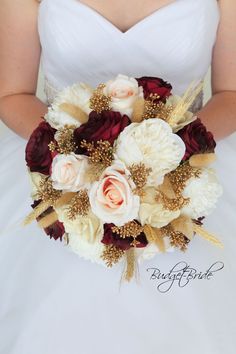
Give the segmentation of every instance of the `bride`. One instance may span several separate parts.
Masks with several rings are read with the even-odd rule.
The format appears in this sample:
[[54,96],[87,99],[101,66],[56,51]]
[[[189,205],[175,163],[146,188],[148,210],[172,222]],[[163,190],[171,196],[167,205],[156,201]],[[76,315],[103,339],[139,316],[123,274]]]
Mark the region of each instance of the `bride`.
[[[159,0],[155,1],[95,0],[41,0],[40,4],[34,0],[1,0],[0,21],[0,117],[7,127],[0,134],[1,143],[0,156],[1,165],[0,190],[0,354],[109,354],[155,354],[159,352],[191,354],[234,354],[236,345],[235,334],[236,323],[235,286],[236,266],[235,256],[236,242],[235,208],[236,204],[235,179],[236,171],[235,156],[236,142],[234,133],[236,126],[236,25],[235,20],[236,0]],[[217,150],[218,160],[215,167],[225,191],[214,214],[206,219],[205,226],[213,233],[217,234],[224,244],[224,250],[216,248],[202,239],[195,237],[186,253],[177,252],[159,255],[140,265],[140,281],[128,283],[119,288],[120,267],[107,269],[78,257],[60,243],[49,239],[35,223],[23,228],[20,223],[30,210],[30,188],[24,160],[24,151],[27,140],[46,112],[48,106],[57,92],[76,81],[83,81],[95,86],[120,73],[135,77],[146,76],[158,76],[170,82],[173,87],[173,93],[181,95],[193,80],[203,79],[210,65],[212,65],[212,97],[204,107],[200,95],[193,108],[218,141]],[[198,272],[204,273],[212,266],[214,270],[210,279],[195,279],[188,283],[175,282],[166,293],[160,292],[160,281],[150,276],[149,270],[155,268],[165,275],[176,265],[186,264]],[[36,95],[37,78],[40,58],[45,79],[45,90],[48,100],[43,102]]]

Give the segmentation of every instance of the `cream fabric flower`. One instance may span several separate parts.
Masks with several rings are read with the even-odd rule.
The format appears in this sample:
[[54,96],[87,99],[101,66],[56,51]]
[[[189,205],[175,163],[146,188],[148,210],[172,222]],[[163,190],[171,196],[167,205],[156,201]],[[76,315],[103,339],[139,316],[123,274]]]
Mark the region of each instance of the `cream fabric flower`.
[[60,92],[56,96],[51,106],[45,116],[45,120],[54,128],[57,129],[62,128],[66,125],[73,125],[78,128],[81,124],[79,121],[60,109],[59,106],[64,103],[68,103],[80,107],[87,115],[93,110],[89,107],[90,105],[90,99],[94,90],[89,86],[83,83],[78,83],[71,86],[65,88]]
[[186,198],[190,198],[190,202],[182,208],[182,213],[192,218],[196,219],[200,217],[209,215],[215,207],[218,199],[222,194],[223,190],[216,177],[215,171],[212,169],[206,169],[202,169],[201,175],[197,178],[193,177],[188,181],[186,186],[182,194]]
[[133,105],[137,98],[143,98],[143,88],[138,85],[138,81],[131,77],[125,75],[119,74],[114,80],[110,80],[104,84],[106,85],[103,91],[105,95],[111,95],[112,100],[111,103],[111,107],[113,111],[118,111],[122,114],[125,114],[131,117],[133,110]]
[[167,225],[168,224],[173,220],[177,218],[180,214],[180,210],[175,211],[171,211],[163,208],[162,204],[158,203],[155,199],[156,192],[155,188],[151,187],[149,187],[144,190],[145,194],[141,199],[139,214],[140,221],[142,225],[148,224],[149,225],[156,228],[160,228]]
[[52,183],[53,187],[58,190],[64,190],[74,192],[84,188],[89,188],[90,184],[88,180],[87,172],[88,168],[88,157],[83,155],[77,155],[72,153],[67,155],[65,154],[59,154],[54,157],[52,164],[52,171],[51,175]]
[[90,211],[87,216],[83,216],[77,215],[74,220],[70,220],[67,215],[67,204],[59,208],[55,208],[56,212],[57,212],[59,221],[63,222],[66,231],[69,235],[69,245],[72,251],[85,258],[98,263],[105,263],[100,257],[104,249],[104,244],[100,241],[103,237],[103,223]]
[[139,208],[139,196],[133,194],[132,190],[135,186],[130,178],[130,174],[123,163],[119,161],[115,161],[112,165],[105,169],[99,181],[92,184],[89,196],[92,211],[105,223],[113,223],[118,226],[121,226],[137,217]]
[[164,175],[173,170],[178,166],[185,152],[185,145],[181,138],[175,134],[174,135],[171,128],[167,123],[160,119],[156,118],[148,119],[140,123],[132,123],[123,130],[119,136],[115,145],[117,158],[124,162],[126,166],[130,166],[133,164],[144,163],[146,167],[153,168],[148,178],[147,184],[155,186],[162,183]]

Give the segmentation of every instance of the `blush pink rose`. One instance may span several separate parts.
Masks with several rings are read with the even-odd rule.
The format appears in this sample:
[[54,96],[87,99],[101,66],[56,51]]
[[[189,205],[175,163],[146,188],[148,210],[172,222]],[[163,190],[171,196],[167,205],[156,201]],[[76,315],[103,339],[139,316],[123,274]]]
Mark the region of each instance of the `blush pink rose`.
[[121,226],[137,217],[139,209],[140,201],[139,196],[133,194],[132,190],[135,186],[129,177],[129,172],[121,161],[115,161],[112,166],[109,166],[104,172],[98,182],[93,183],[89,194],[90,202],[93,213],[105,223],[113,223],[118,226]]

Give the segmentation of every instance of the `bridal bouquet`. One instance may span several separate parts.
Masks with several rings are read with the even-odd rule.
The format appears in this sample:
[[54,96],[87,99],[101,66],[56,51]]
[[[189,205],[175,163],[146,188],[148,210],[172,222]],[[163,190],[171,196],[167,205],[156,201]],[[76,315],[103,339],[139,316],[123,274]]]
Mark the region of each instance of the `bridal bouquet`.
[[87,259],[110,267],[124,260],[123,278],[129,280],[134,276],[137,262],[154,256],[158,253],[178,249],[184,252],[195,235],[201,236],[217,245],[222,245],[215,237],[202,228],[203,218],[211,213],[222,191],[214,172],[210,165],[215,159],[214,149],[216,145],[213,136],[189,109],[202,87],[191,86],[182,97],[171,95],[172,86],[161,79],[153,77],[134,78],[119,74],[117,77],[93,88],[84,83],[78,83],[66,88],[56,96],[39,126],[33,132],[26,146],[26,161],[32,187],[33,211],[25,218],[24,225],[36,219],[40,227],[52,238],[63,241],[76,253]]

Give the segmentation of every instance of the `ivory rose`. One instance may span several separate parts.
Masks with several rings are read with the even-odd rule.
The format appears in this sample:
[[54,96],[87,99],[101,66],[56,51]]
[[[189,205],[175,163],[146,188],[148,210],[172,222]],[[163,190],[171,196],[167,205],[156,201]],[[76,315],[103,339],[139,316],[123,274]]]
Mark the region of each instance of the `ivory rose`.
[[140,200],[139,196],[133,194],[132,189],[136,187],[130,178],[130,174],[123,163],[120,161],[114,161],[113,165],[106,168],[98,182],[94,182],[89,193],[89,197],[92,210],[104,223],[113,223],[118,226],[121,226],[137,217],[139,208]]
[[113,111],[118,111],[122,114],[126,114],[130,117],[132,113],[133,109],[133,104],[139,97],[143,98],[143,90],[142,86],[139,86],[137,80],[131,77],[124,75],[120,74],[113,80],[109,80],[105,85],[103,91],[105,95],[111,95],[111,107]]
[[51,177],[53,186],[55,189],[68,191],[75,192],[83,188],[89,188],[89,182],[88,177],[86,173],[88,169],[88,157],[81,155],[77,155],[72,153],[67,155],[65,154],[59,154],[54,157],[52,164],[52,170]]

